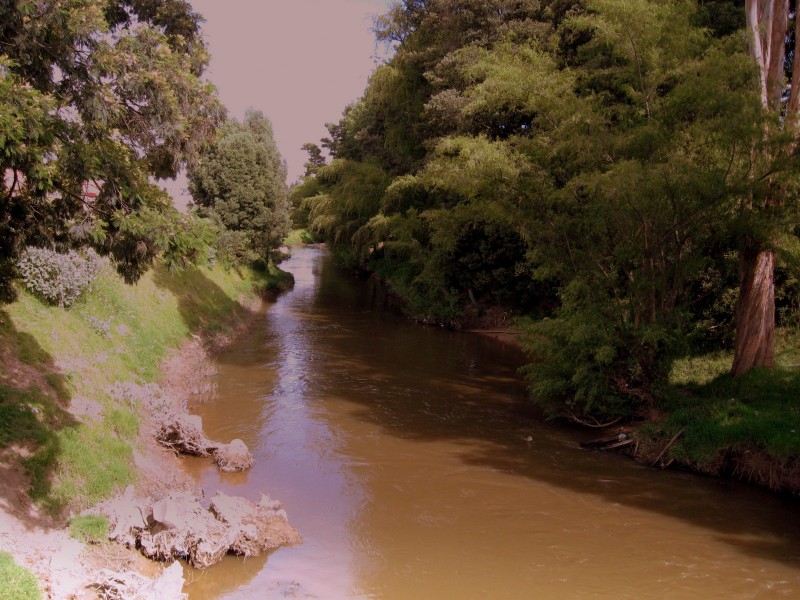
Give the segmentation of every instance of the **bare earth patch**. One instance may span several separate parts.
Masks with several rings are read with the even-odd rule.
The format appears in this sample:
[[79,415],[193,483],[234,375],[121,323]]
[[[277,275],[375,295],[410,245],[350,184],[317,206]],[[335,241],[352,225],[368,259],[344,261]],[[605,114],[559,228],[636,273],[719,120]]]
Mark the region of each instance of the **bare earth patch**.
[[[117,544],[85,545],[70,537],[64,521],[52,518],[33,503],[27,493],[31,483],[19,461],[30,453],[22,446],[0,451],[0,550],[11,553],[16,561],[38,576],[45,598],[78,600],[110,597],[167,600],[182,598],[183,570],[178,562],[165,566],[146,559],[136,550]],[[151,513],[154,505],[158,517],[169,520],[162,513],[166,498],[192,498],[194,483],[184,471],[176,454],[156,443],[156,434],[170,416],[186,412],[189,404],[210,400],[216,392],[213,382],[214,368],[210,357],[225,347],[247,321],[243,320],[226,335],[204,340],[195,336],[162,363],[163,380],[160,385],[117,384],[109,391],[119,399],[138,407],[142,425],[133,449],[138,478],[136,486],[126,492],[139,498],[150,498],[150,517],[157,529],[165,526]],[[239,498],[217,497],[215,506],[200,507],[221,533],[207,542],[220,557],[229,551],[247,556],[286,544],[299,543],[299,535],[288,523],[279,504],[267,498],[257,505]],[[0,345],[0,383],[21,389],[35,386],[55,397],[55,392],[48,384],[47,372],[17,360],[15,349]],[[88,422],[102,415],[102,406],[92,399],[77,397],[65,409],[78,420]],[[222,461],[226,466],[246,457],[233,456],[242,449],[235,445]],[[162,560],[171,560],[182,553],[178,550],[157,555]],[[89,365],[70,364],[55,366],[72,370]],[[99,506],[83,512],[96,515]],[[198,560],[198,565],[206,566],[205,560]]]

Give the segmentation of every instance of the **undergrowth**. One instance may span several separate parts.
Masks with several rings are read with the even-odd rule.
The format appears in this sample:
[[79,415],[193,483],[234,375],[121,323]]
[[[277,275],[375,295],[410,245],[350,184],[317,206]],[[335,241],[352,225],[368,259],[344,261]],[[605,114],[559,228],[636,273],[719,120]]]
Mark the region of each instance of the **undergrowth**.
[[258,277],[258,281],[254,288],[254,292],[272,294],[278,292],[285,291],[292,288],[294,284],[294,278],[292,274],[281,270],[273,264],[261,265],[260,268],[255,269],[254,274]]
[[307,229],[293,229],[282,242],[286,246],[290,246],[297,245],[315,243],[315,236]]

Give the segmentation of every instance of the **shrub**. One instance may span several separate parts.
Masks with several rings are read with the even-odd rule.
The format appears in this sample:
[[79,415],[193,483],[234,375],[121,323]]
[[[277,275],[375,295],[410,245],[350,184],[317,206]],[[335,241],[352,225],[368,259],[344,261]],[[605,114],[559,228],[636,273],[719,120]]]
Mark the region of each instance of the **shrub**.
[[105,320],[95,316],[89,315],[86,320],[91,330],[92,330],[98,335],[109,340],[112,338],[111,329],[112,321],[111,317]]
[[213,244],[214,256],[214,261],[227,268],[247,264],[259,258],[259,257],[249,246],[247,235],[243,232],[230,230],[223,227],[219,230]]
[[61,253],[45,248],[27,247],[18,262],[21,278],[28,289],[46,300],[63,308],[69,307],[92,282],[108,261],[89,248],[80,252],[72,250],[66,253]]
[[625,312],[612,300],[603,301],[602,294],[592,294],[593,288],[574,281],[562,293],[563,304],[554,317],[527,324],[522,343],[532,362],[522,369],[535,401],[552,416],[565,416],[581,422],[593,423],[623,417],[632,417],[649,411],[666,381],[673,360],[681,346],[677,328],[664,318],[661,322],[636,325],[625,318]]

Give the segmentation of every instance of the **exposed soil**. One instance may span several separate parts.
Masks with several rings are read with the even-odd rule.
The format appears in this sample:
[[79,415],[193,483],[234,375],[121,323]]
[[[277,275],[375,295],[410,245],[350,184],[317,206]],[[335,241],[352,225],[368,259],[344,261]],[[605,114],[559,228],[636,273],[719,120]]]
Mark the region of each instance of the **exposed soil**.
[[741,451],[727,450],[721,451],[710,463],[698,464],[685,460],[669,458],[668,452],[663,452],[665,444],[655,444],[648,440],[641,443],[633,449],[627,448],[629,454],[638,461],[653,467],[662,468],[675,467],[691,470],[704,475],[737,479],[780,493],[785,493],[795,496],[800,496],[800,463],[795,460],[782,462],[775,459],[762,450],[754,449]]
[[[19,461],[31,453],[26,447],[14,446],[0,452],[0,551],[10,552],[17,562],[36,574],[45,597],[58,600],[74,598],[78,600],[100,598],[97,589],[114,581],[139,582],[145,587],[164,570],[162,565],[146,559],[139,552],[114,544],[85,545],[69,536],[65,520],[52,517],[33,502],[27,493],[31,483]],[[186,410],[190,402],[201,402],[213,397],[215,390],[212,383],[214,372],[211,357],[225,347],[250,322],[259,300],[240,313],[226,334],[203,339],[195,336],[167,358],[162,365],[163,381],[159,384],[117,386],[112,392],[129,398],[142,408],[140,435],[134,447],[134,460],[138,475],[136,493],[142,496],[162,496],[172,492],[192,490],[194,484],[182,468],[176,454],[157,444],[155,434],[164,415]],[[48,385],[47,372],[18,360],[18,349],[0,344],[1,383],[20,389],[36,386],[56,399],[57,393]],[[88,398],[76,398],[63,409],[77,420],[88,421],[98,414],[99,404]]]

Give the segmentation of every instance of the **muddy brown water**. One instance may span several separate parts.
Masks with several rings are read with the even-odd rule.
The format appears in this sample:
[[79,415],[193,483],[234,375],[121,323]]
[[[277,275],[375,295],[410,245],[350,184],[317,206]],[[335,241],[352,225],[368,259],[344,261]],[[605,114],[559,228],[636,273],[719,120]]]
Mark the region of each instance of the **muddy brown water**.
[[242,438],[255,454],[256,466],[245,474],[222,474],[206,459],[191,459],[187,467],[209,494],[217,489],[258,500],[263,491],[282,501],[305,543],[254,559],[229,558],[205,572],[193,572],[185,589],[191,600],[286,598],[418,600],[433,599],[515,600],[519,599],[800,598],[800,504],[739,484],[674,472],[654,472],[620,456],[583,451],[577,445],[584,433],[544,423],[526,408],[524,385],[516,372],[524,357],[513,347],[486,337],[412,325],[389,308],[379,288],[336,269],[322,248],[302,248],[282,267],[295,274],[296,287],[265,308],[256,323],[218,359],[218,397],[197,409],[212,439]]

